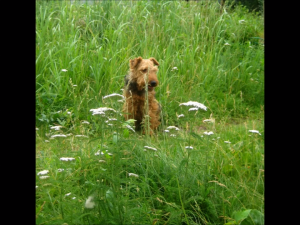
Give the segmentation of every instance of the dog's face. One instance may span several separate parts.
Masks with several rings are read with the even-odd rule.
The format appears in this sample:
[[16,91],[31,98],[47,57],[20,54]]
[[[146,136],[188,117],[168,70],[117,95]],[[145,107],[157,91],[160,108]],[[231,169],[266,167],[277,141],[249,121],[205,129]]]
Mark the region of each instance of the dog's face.
[[130,65],[130,73],[131,71],[130,82],[132,83],[136,83],[137,85],[137,89],[140,91],[144,89],[145,89],[145,85],[147,78],[147,73],[148,75],[148,91],[153,91],[155,86],[156,87],[159,83],[157,76],[158,68],[159,64],[156,59],[152,57],[148,59],[143,59],[140,57],[130,60],[129,67]]

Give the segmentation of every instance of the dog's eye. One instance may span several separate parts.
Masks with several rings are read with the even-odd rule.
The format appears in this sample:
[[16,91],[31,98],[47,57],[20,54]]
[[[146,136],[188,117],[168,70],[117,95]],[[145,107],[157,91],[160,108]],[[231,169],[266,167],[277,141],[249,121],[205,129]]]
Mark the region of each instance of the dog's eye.
[[141,71],[144,73],[145,73],[149,70],[147,69],[142,69]]

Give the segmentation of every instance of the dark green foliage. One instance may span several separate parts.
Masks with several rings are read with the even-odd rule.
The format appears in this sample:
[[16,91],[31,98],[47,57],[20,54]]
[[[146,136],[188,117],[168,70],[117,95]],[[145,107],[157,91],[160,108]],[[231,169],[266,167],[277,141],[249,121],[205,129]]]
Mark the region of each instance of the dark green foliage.
[[233,7],[240,4],[246,7],[250,12],[252,11],[256,12],[263,13],[264,1],[265,0],[226,0],[225,2]]

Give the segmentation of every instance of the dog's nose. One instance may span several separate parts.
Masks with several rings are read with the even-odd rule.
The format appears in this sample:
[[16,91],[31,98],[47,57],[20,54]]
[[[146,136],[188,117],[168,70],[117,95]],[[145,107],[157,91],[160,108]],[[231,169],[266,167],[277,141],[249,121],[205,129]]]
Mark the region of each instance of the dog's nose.
[[150,84],[152,87],[156,86],[157,82],[156,84],[156,81],[151,81]]

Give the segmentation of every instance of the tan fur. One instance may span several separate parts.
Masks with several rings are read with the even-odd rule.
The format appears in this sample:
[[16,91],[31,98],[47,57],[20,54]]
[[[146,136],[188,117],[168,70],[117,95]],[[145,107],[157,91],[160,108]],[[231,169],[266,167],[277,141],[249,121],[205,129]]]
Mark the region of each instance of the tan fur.
[[159,83],[157,76],[158,68],[159,64],[155,58],[143,59],[139,57],[129,61],[129,65],[130,69],[128,75],[125,76],[125,86],[124,90],[125,102],[123,108],[124,116],[126,120],[131,119],[136,119],[135,126],[136,130],[139,130],[141,128],[141,124],[144,119],[145,115],[145,76],[148,72],[148,102],[150,121],[151,134],[157,129],[160,124],[160,106],[155,97],[155,93],[154,89]]

